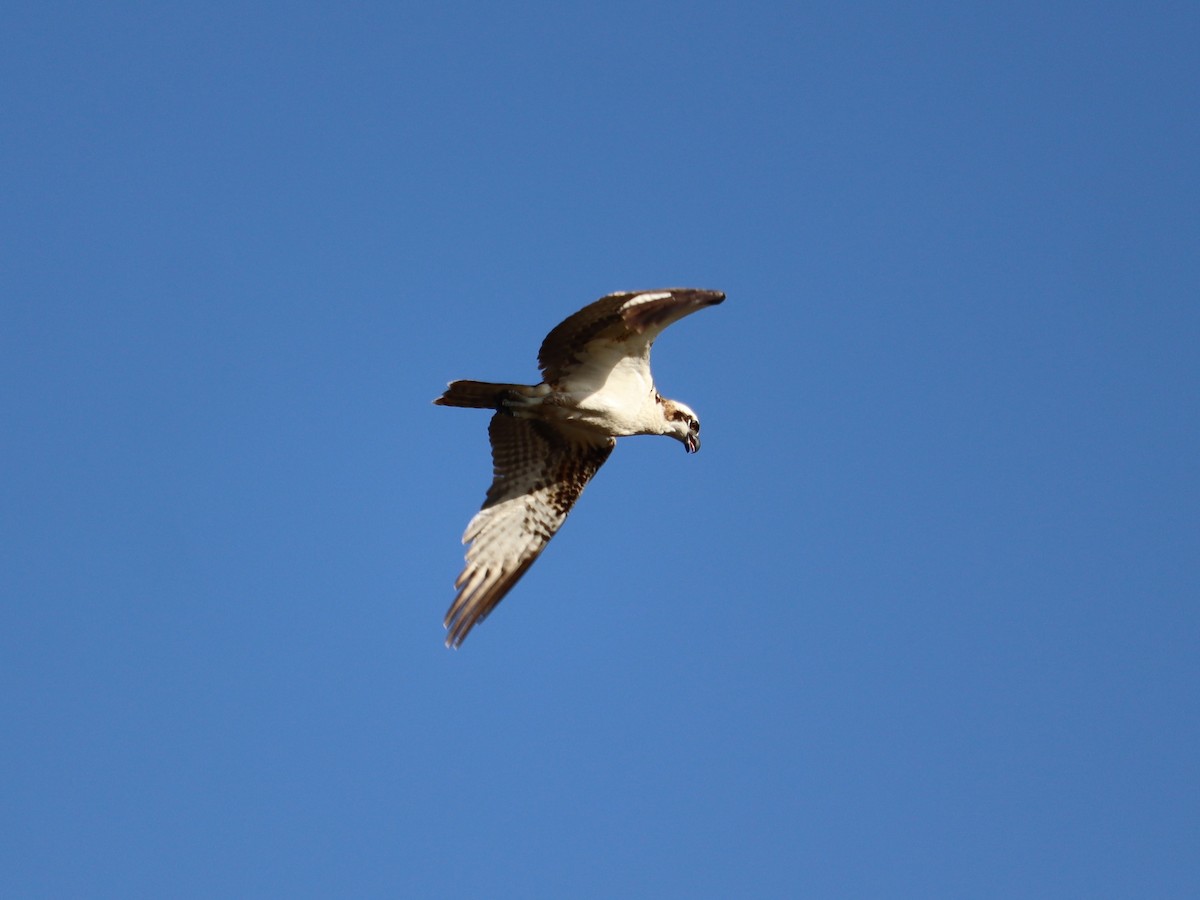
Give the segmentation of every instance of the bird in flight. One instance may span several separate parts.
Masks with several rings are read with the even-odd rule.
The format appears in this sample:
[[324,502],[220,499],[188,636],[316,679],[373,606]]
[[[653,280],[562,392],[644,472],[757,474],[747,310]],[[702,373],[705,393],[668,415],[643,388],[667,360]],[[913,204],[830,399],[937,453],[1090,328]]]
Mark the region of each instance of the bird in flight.
[[676,288],[611,294],[592,303],[557,325],[542,342],[538,359],[543,381],[535,386],[462,380],[450,383],[446,391],[434,401],[437,405],[496,410],[488,426],[495,474],[482,507],[467,526],[462,542],[469,545],[465,566],[455,583],[458,593],[445,618],[447,647],[458,647],[476,624],[488,615],[529,568],[562,524],[581,492],[613,450],[616,437],[645,434],[669,436],[681,442],[689,454],[700,449],[698,417],[686,404],[660,396],[649,369],[652,343],[667,326],[700,309],[721,303],[726,297],[721,291]]

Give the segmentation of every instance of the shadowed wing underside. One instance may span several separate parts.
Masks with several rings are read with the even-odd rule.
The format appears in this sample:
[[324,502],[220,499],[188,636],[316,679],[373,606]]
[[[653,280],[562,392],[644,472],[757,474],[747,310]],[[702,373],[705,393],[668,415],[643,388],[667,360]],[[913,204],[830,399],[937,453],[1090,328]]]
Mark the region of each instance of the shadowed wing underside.
[[493,415],[489,428],[495,476],[480,512],[470,521],[462,540],[471,544],[466,555],[466,565],[455,584],[459,592],[446,617],[447,646],[458,647],[475,624],[485,618],[529,568],[564,521],[584,487],[608,457],[616,443],[613,438],[557,429],[537,420],[521,419],[502,412]]
[[[649,349],[655,339],[667,326],[704,307],[721,303],[726,298],[723,292],[694,289],[666,289],[659,291],[615,293],[601,298],[564,320],[547,335],[539,351],[539,365],[546,383],[557,384],[569,377],[575,369],[590,362],[600,362],[592,358],[603,354],[617,360],[623,357],[643,358],[648,362]],[[611,354],[606,353],[610,348],[617,351]]]

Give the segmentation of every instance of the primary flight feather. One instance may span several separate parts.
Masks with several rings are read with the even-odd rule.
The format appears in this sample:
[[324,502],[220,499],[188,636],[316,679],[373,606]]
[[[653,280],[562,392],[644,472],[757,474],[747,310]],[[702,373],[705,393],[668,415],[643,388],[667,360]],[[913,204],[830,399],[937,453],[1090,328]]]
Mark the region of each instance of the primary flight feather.
[[495,410],[489,428],[495,476],[482,508],[468,525],[462,541],[469,544],[465,567],[455,583],[458,593],[445,618],[447,646],[458,647],[473,627],[490,613],[536,559],[563,522],[584,487],[612,452],[616,437],[644,434],[668,435],[680,441],[689,453],[699,450],[699,422],[694,412],[683,403],[663,398],[655,388],[649,365],[652,343],[667,326],[697,310],[723,302],[725,295],[718,291],[678,288],[610,294],[594,302],[557,325],[542,342],[538,358],[543,380],[539,385],[453,381],[435,404]]

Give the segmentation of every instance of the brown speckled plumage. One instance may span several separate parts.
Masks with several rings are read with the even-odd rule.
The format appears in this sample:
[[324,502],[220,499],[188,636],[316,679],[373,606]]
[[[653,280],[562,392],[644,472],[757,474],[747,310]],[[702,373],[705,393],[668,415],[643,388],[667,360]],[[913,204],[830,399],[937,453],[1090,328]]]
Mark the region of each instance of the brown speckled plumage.
[[724,293],[691,289],[659,290],[608,295],[567,318],[548,334],[540,347],[539,362],[544,377],[542,384],[533,386],[472,381],[454,381],[434,403],[447,406],[496,409],[489,428],[493,459],[493,480],[482,507],[465,530],[466,565],[455,583],[458,593],[445,618],[448,646],[458,647],[475,625],[489,614],[533,563],[562,524],[584,488],[612,452],[616,435],[663,434],[679,440],[690,453],[699,449],[699,421],[688,407],[658,395],[649,371],[649,353],[654,340],[666,326],[696,310],[724,301]]
[[516,418],[500,411],[493,416],[489,427],[495,476],[482,508],[464,532],[464,543],[473,542],[466,555],[466,566],[454,585],[460,590],[445,619],[449,645],[458,647],[475,624],[487,616],[526,571],[559,528],[586,485],[612,451],[616,440],[609,438],[596,440],[585,434],[571,436],[540,421]]

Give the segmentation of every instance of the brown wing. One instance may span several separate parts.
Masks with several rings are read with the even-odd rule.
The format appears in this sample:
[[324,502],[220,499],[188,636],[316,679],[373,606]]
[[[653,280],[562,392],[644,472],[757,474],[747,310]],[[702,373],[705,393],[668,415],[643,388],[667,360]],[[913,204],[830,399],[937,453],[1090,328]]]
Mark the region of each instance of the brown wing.
[[539,365],[546,383],[556,384],[569,375],[572,369],[587,361],[589,344],[610,347],[615,343],[629,343],[627,356],[647,356],[650,346],[661,331],[674,322],[699,309],[722,302],[726,298],[722,292],[695,289],[673,288],[659,290],[615,293],[601,298],[569,317],[553,329],[544,340],[539,351]]
[[486,617],[529,568],[564,521],[583,488],[608,457],[616,443],[612,438],[592,438],[585,434],[566,434],[543,422],[496,413],[489,426],[495,475],[481,511],[471,520],[463,536],[463,543],[471,543],[466,555],[466,565],[455,584],[459,591],[445,618],[447,647],[460,645],[474,625]]

